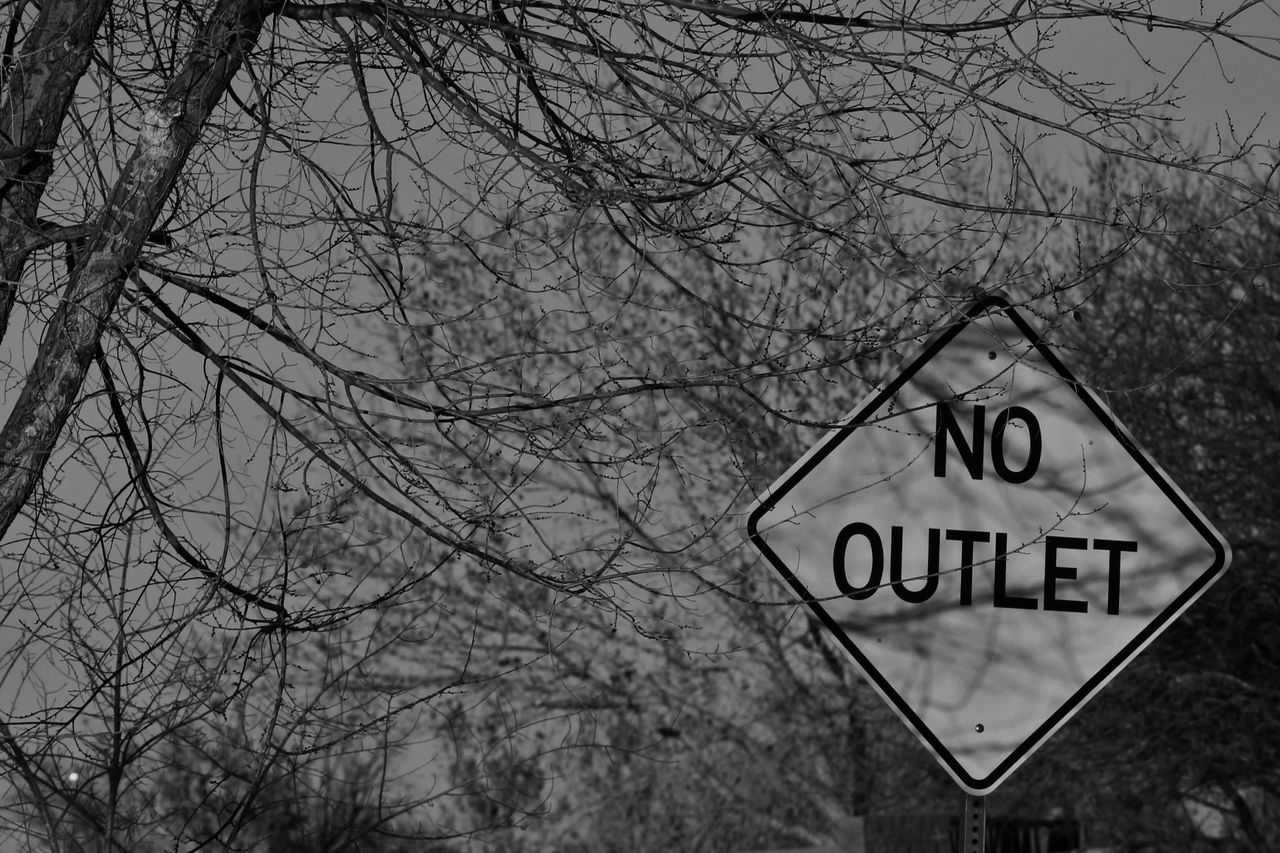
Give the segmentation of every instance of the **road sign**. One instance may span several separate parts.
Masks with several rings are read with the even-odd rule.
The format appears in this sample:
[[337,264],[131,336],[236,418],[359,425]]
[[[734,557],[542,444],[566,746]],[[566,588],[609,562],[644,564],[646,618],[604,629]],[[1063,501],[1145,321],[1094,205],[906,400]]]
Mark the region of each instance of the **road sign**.
[[873,394],[774,483],[749,512],[748,537],[839,642],[875,688],[970,795],[989,793],[1216,580],[1231,560],[1228,544],[1152,459],[1139,447],[1096,396],[1078,382],[1020,315],[1003,301],[987,300],[937,336],[886,388]]

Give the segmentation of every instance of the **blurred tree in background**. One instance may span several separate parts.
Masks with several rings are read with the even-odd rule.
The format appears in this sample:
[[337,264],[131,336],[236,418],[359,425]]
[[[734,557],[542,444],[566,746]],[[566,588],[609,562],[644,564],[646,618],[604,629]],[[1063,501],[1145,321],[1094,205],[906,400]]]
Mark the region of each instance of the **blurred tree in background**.
[[[1280,358],[1280,251],[1273,237],[1280,222],[1273,207],[1261,206],[1236,216],[1192,187],[1177,182],[1158,204],[1168,234],[1145,242],[1098,274],[1076,322],[1065,323],[1060,337],[1090,385],[1101,391],[1114,411],[1224,533],[1235,552],[1231,570],[1082,715],[1051,748],[1041,776],[1051,789],[1073,789],[1107,841],[1132,845],[1120,849],[1267,851],[1280,846],[1280,631],[1280,583],[1274,570],[1280,551],[1280,477],[1280,377],[1274,368]],[[1099,169],[1099,184],[1134,183],[1150,174]],[[1224,219],[1221,228],[1198,227],[1207,215]]]

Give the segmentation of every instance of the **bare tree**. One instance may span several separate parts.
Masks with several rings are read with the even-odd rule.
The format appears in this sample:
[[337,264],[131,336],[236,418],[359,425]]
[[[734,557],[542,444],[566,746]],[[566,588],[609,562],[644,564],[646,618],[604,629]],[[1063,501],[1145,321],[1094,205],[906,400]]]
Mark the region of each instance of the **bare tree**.
[[[1050,181],[1037,156],[1054,141],[1180,173],[1229,197],[1222,214],[1271,200],[1231,169],[1255,144],[1247,134],[1203,155],[1176,143],[1164,123],[1176,114],[1175,89],[1129,90],[1070,74],[1061,43],[1107,31],[1130,41],[1186,35],[1212,50],[1268,57],[1270,13],[1250,2],[1217,14],[1163,15],[1142,2],[879,5],[665,2],[426,3],[233,0],[187,4],[6,0],[0,63],[0,309],[7,419],[0,431],[0,521],[5,559],[4,762],[50,846],[68,798],[65,763],[106,742],[103,850],[126,844],[124,783],[170,735],[207,718],[214,690],[247,696],[246,666],[272,698],[255,731],[263,775],[317,708],[338,705],[351,732],[372,722],[344,713],[360,705],[389,722],[525,670],[571,691],[595,676],[556,669],[557,636],[586,639],[619,626],[638,639],[670,635],[688,601],[741,575],[727,532],[746,495],[780,466],[779,437],[830,423],[897,350],[940,321],[939,307],[970,291],[1011,287],[1027,298],[1071,290],[1161,221],[1143,216],[1156,187],[1123,187],[1101,207],[1077,205],[1071,180]],[[535,812],[545,794],[520,781],[518,750],[498,775],[468,756],[455,761],[513,794],[454,834]],[[1097,226],[1102,237],[1073,267],[1045,277],[1036,251],[1070,222]],[[405,674],[395,663],[409,653],[441,663],[428,678]],[[533,612],[516,639],[506,619]],[[572,631],[544,619],[569,611]]]
[[[1177,181],[1152,207],[1167,234],[1144,242],[1099,274],[1075,322],[1066,322],[1058,335],[1133,432],[1173,469],[1192,497],[1223,526],[1235,552],[1233,570],[1120,680],[1109,688],[1049,752],[1037,782],[1061,801],[1070,801],[1094,823],[1094,841],[1155,850],[1269,850],[1280,842],[1280,781],[1277,777],[1277,707],[1280,702],[1280,671],[1274,663],[1280,596],[1273,571],[1280,532],[1275,516],[1279,386],[1272,367],[1280,353],[1280,309],[1275,284],[1280,256],[1271,237],[1277,223],[1275,208],[1264,205],[1233,217],[1228,201]],[[1152,179],[1144,170],[1100,168],[1098,184],[1137,184]],[[1216,215],[1227,221],[1218,229],[1196,229],[1195,222]],[[1258,194],[1273,194],[1261,176]]]

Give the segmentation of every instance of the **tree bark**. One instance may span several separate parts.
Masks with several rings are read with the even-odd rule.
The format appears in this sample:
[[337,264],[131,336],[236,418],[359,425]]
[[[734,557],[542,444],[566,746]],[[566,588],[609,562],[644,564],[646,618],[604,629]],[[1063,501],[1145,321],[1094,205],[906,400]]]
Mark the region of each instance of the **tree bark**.
[[[110,6],[110,0],[45,0],[11,61],[0,106],[0,341],[4,338],[39,212],[39,206],[54,165],[53,154],[77,85],[89,65],[94,40]],[[21,16],[21,9],[14,9],[12,15]]]
[[0,537],[6,532],[30,496],[80,395],[83,381],[108,320],[115,311],[125,283],[207,119],[256,42],[265,20],[280,4],[261,0],[221,0],[190,48],[182,69],[166,88],[164,99],[147,111],[135,148],[108,198],[83,251],[79,252],[72,278],[43,335],[36,357],[0,438]]

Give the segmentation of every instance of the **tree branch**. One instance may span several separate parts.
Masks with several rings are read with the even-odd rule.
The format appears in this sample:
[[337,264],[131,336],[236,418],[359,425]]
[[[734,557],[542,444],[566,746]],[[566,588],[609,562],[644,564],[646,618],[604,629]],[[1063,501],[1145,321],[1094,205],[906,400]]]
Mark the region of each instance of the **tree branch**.
[[69,416],[77,404],[83,381],[106,325],[115,310],[129,271],[133,267],[203,126],[255,42],[272,5],[250,0],[222,0],[191,46],[184,66],[170,83],[161,102],[148,111],[135,148],[104,207],[64,295],[47,326],[31,370],[0,437],[0,537],[9,528],[31,494]]

